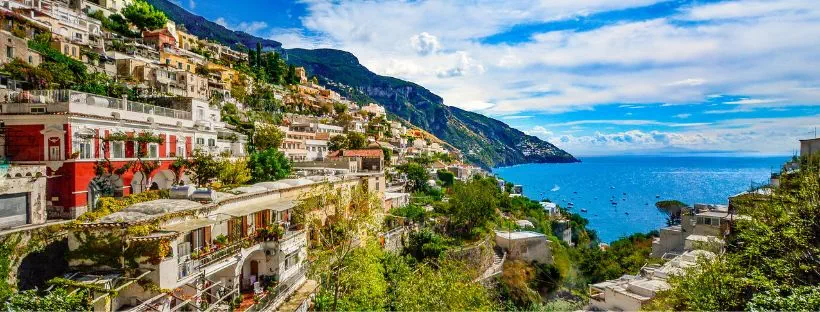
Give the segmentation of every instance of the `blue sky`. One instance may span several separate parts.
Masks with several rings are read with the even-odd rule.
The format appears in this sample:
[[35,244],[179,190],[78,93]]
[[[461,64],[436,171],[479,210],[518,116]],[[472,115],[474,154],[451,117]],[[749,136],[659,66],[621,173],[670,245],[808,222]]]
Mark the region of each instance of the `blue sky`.
[[223,1],[215,0],[177,0],[185,8],[225,26],[282,42],[286,48],[335,48],[353,52],[371,71],[416,82],[444,97],[445,103],[497,118],[521,130],[551,142],[577,155],[685,153],[776,155],[792,154],[798,145],[796,139],[813,137],[820,120],[820,8],[812,1],[783,0],[687,1],[631,0],[589,0],[447,1],[315,0],[293,1],[246,0]]

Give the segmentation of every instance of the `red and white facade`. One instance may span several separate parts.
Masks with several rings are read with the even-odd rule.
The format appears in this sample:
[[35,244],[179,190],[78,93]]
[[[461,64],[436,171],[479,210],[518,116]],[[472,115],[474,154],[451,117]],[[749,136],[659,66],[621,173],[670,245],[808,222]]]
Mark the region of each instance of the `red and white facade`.
[[[188,108],[176,110],[120,99],[109,98],[69,90],[48,90],[29,93],[13,93],[0,97],[0,119],[3,123],[3,130],[1,156],[16,164],[43,164],[47,166],[47,204],[50,218],[73,218],[87,211],[90,200],[98,197],[90,182],[96,177],[95,164],[100,160],[109,159],[115,169],[135,160],[139,150],[147,151],[143,160],[159,160],[160,166],[147,177],[135,170],[128,170],[120,176],[109,177],[115,188],[114,195],[127,195],[141,192],[149,188],[168,189],[175,179],[175,174],[168,168],[178,156],[189,157],[196,148],[216,154],[229,154],[233,156],[244,156],[244,141],[238,133],[239,140],[222,140],[230,131],[224,128],[218,109],[211,109],[206,101],[191,100],[184,104]],[[132,141],[106,141],[106,137],[119,132],[133,137],[145,132],[161,137],[163,143],[139,143]]]

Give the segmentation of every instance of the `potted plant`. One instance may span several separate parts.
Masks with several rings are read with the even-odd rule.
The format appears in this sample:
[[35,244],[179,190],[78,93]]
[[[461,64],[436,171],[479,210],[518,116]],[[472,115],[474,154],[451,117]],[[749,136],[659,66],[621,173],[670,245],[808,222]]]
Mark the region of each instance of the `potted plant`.
[[228,237],[223,234],[219,234],[214,240],[215,245],[219,248],[221,248],[227,245]]

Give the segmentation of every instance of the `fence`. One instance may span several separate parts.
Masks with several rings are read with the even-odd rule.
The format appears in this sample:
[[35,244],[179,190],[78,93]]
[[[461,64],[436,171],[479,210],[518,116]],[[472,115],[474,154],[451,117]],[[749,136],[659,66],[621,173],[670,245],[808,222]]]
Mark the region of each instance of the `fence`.
[[[192,116],[191,112],[173,109],[127,100],[69,90],[34,90],[32,91],[0,91],[0,103],[4,104],[1,113],[37,113],[68,112],[70,104],[86,105],[110,109],[123,110],[134,112],[166,117],[191,120]],[[40,110],[33,110],[33,108],[43,108]],[[124,106],[122,101],[126,101]]]

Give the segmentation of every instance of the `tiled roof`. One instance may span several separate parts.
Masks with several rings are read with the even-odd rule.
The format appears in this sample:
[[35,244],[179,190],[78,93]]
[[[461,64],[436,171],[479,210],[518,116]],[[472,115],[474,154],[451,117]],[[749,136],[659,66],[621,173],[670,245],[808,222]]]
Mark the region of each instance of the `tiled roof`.
[[380,149],[359,149],[357,150],[341,150],[330,153],[327,157],[355,157],[378,158],[383,157],[383,151]]

